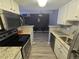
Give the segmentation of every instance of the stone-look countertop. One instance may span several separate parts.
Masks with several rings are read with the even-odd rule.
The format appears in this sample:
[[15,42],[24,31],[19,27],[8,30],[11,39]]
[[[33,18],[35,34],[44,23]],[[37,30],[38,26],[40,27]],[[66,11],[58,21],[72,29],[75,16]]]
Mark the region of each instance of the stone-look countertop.
[[31,34],[33,31],[33,26],[22,26],[18,28],[18,32],[19,36],[21,34]]
[[0,59],[13,59],[17,58],[17,56],[21,51],[21,47],[0,47]]
[[[60,36],[55,29],[55,27],[53,30],[53,26],[52,28],[49,28],[49,32],[53,34],[62,44],[68,51],[70,47],[70,46],[61,39]],[[65,36],[64,34],[63,36]]]
[[74,34],[72,32],[74,31],[70,32],[71,30],[69,32],[69,28],[68,30],[65,29],[64,31],[64,28],[60,28],[59,26],[49,26],[50,31],[53,31],[57,33],[58,32],[60,32],[66,34],[68,38],[73,39]]

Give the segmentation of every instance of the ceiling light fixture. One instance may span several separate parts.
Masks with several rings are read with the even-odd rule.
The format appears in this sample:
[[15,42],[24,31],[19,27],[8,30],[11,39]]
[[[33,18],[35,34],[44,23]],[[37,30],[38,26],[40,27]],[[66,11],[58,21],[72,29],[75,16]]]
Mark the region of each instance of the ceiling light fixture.
[[45,7],[47,3],[48,0],[37,0],[38,5],[41,7]]

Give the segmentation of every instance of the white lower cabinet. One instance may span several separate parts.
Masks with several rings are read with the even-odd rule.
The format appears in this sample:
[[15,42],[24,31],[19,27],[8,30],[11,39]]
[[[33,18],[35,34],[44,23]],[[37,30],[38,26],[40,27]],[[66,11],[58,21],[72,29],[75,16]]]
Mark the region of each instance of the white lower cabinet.
[[67,59],[67,54],[68,50],[66,50],[66,48],[60,43],[62,42],[59,42],[56,38],[55,41],[55,46],[54,51],[58,59]]
[[54,51],[57,57],[57,58],[61,59],[60,54],[61,56],[58,45],[56,42],[55,45]]

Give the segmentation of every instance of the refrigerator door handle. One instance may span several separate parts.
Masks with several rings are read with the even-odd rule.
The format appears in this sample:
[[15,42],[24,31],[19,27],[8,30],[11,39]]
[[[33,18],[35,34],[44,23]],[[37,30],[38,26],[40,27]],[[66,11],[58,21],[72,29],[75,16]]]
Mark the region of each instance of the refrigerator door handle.
[[79,51],[75,50],[70,51],[76,56],[79,56]]

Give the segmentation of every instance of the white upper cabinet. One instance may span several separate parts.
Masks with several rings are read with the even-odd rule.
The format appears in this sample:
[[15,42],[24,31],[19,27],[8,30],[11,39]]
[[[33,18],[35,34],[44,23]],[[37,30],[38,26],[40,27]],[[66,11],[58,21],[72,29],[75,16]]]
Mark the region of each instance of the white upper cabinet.
[[75,8],[76,6],[76,10],[75,13],[78,18],[79,21],[79,0],[77,0],[75,4],[76,4]]
[[[79,0],[73,0],[71,1],[67,4],[60,8],[59,8],[58,21],[58,25],[60,23],[61,25],[61,23],[66,24],[67,22],[67,20],[79,20]],[[61,20],[61,18],[62,18],[62,19]],[[60,21],[61,22],[59,22],[59,21]]]
[[64,18],[63,20],[64,16],[64,13],[61,12],[64,12],[63,8],[61,9],[60,7],[58,14],[58,19],[57,23],[60,24],[64,24]]
[[0,9],[7,10],[7,11],[11,11],[11,12],[19,14],[19,5],[13,0],[5,0],[7,1],[3,0],[0,0]]
[[76,1],[74,0],[72,1],[67,5],[69,6],[68,9],[69,9],[68,12],[68,16],[67,20],[74,20],[76,18],[77,14],[76,15],[77,6],[77,2],[76,4],[77,0]]

